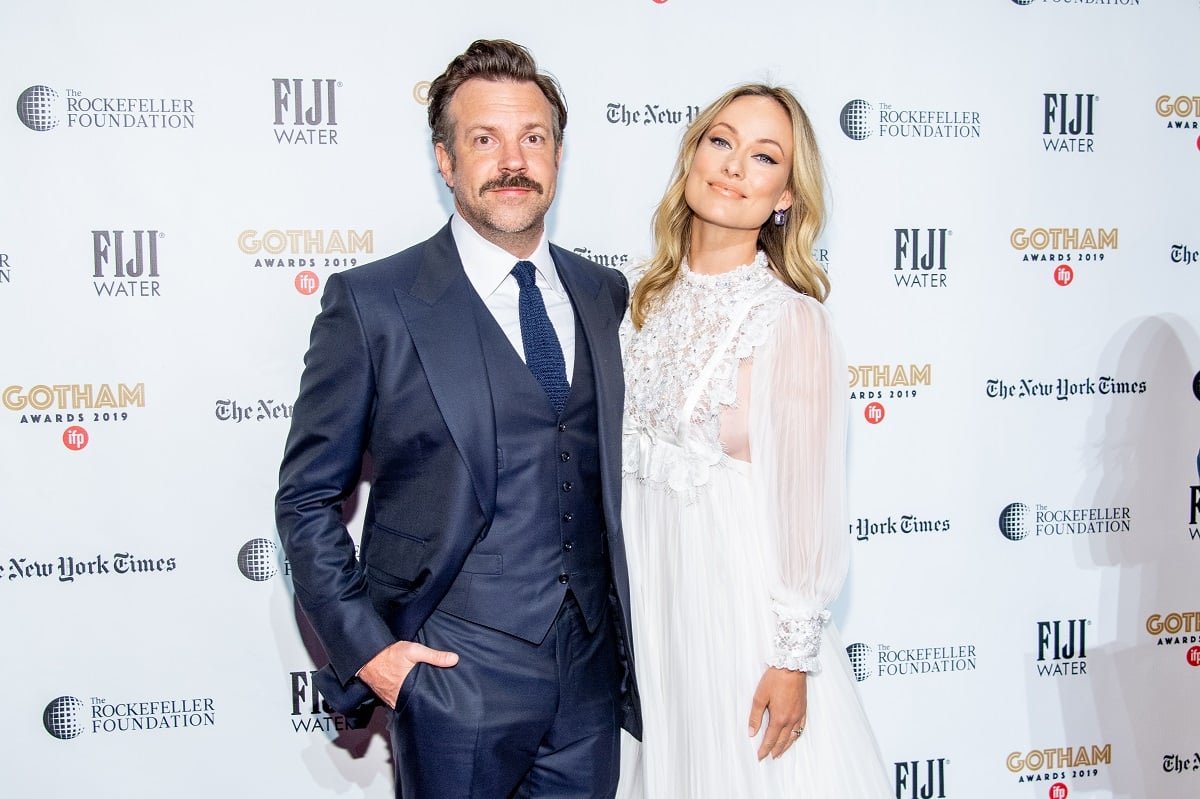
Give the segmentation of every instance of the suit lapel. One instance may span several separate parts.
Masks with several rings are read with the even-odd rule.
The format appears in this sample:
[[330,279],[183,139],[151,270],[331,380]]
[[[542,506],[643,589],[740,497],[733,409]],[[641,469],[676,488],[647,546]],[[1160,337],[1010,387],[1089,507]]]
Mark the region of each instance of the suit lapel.
[[469,471],[480,506],[489,519],[494,515],[497,469],[495,419],[482,345],[473,307],[476,297],[463,268],[448,225],[427,242],[418,272],[409,287],[395,289],[395,295],[432,392],[448,429]]

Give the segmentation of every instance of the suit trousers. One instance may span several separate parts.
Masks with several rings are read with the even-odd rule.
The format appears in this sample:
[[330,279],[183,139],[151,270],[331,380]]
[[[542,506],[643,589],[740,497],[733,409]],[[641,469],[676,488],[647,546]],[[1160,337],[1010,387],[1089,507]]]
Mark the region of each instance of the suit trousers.
[[435,799],[525,797],[543,799],[595,799],[614,796],[618,777],[620,744],[619,697],[620,670],[613,623],[608,612],[594,634],[588,631],[578,603],[569,591],[554,623],[540,645],[435,610],[418,633],[417,640],[429,647],[459,653],[459,663],[447,669],[419,662],[403,683],[391,721],[398,798]]

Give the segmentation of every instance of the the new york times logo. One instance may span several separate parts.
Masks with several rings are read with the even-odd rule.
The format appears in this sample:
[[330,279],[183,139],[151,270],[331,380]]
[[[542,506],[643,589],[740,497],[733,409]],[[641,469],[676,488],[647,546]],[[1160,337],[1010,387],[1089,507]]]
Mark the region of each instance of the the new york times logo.
[[1043,143],[1045,151],[1081,153],[1094,153],[1095,119],[1095,107],[1100,98],[1094,94],[1044,93],[1043,98]]
[[[1020,775],[1017,783],[1026,783],[1098,776],[1099,766],[1112,764],[1112,744],[1072,747],[1050,748],[1025,752],[1013,751],[1006,759],[1006,766],[1011,773]],[[1060,796],[1065,797],[1066,792],[1060,792]]]
[[1030,378],[1022,378],[1018,380],[989,379],[986,383],[985,392],[988,398],[1004,400],[1031,398],[1052,398],[1062,402],[1084,397],[1146,394],[1149,384],[1144,380],[1122,380],[1109,375],[1103,375],[1096,378],[1073,379],[1065,377],[1057,378],[1052,382]]
[[156,230],[96,230],[92,232],[93,244],[93,283],[97,296],[118,297],[160,297],[158,244],[165,234]]
[[642,104],[608,103],[606,108],[605,119],[611,124],[620,126],[675,125],[690,124],[700,112],[700,106],[688,105],[673,108],[651,103]]
[[1171,246],[1171,253],[1170,258],[1172,263],[1190,265],[1200,261],[1200,250],[1194,249],[1182,244],[1175,244]]
[[317,689],[315,681],[316,671],[292,671],[290,677],[292,702],[291,721],[295,732],[327,732],[347,730],[351,729],[345,716],[337,713],[328,705]]
[[956,644],[921,647],[896,647],[881,643],[872,648],[859,642],[848,646],[846,651],[856,678],[860,682],[871,676],[886,677],[937,674],[975,670],[977,663],[976,645],[970,644]]
[[99,554],[94,557],[78,557],[66,555],[48,560],[31,559],[24,556],[9,557],[5,564],[0,565],[0,577],[8,581],[34,582],[41,579],[56,578],[58,582],[71,583],[78,578],[133,575],[173,572],[177,567],[176,557],[147,557],[128,552],[119,552],[107,557]]
[[1179,774],[1188,773],[1200,773],[1200,753],[1193,753],[1189,755],[1168,754],[1163,756],[1162,761],[1162,772]]
[[236,400],[226,399],[220,399],[215,402],[215,416],[217,420],[224,422],[231,422],[238,424],[250,421],[258,422],[291,419],[294,405],[273,400],[261,399],[255,401],[245,401],[240,403]]
[[1036,667],[1038,675],[1044,677],[1075,676],[1087,674],[1086,667],[1087,647],[1086,632],[1092,621],[1085,619],[1037,621],[1037,653]]
[[950,760],[946,758],[895,762],[895,799],[947,799],[945,772]]
[[947,237],[953,233],[945,228],[913,229],[895,229],[895,261],[893,273],[897,287],[946,288],[946,251]]
[[623,269],[630,263],[630,257],[628,253],[606,252],[596,252],[586,247],[574,247],[573,252],[602,266],[618,269]]
[[928,519],[910,514],[905,514],[898,517],[888,516],[882,520],[861,517],[849,524],[850,534],[860,541],[896,536],[901,537],[924,533],[948,533],[951,528],[950,519]]
[[136,732],[158,732],[215,725],[214,699],[206,697],[142,701],[111,702],[101,697],[91,697],[88,704],[73,696],[59,696],[48,704],[43,713],[43,726],[50,735],[61,740],[76,738],[86,732],[94,734]]
[[278,144],[302,144],[337,145],[337,90],[343,83],[334,79],[274,78],[273,82],[274,92],[274,132]]

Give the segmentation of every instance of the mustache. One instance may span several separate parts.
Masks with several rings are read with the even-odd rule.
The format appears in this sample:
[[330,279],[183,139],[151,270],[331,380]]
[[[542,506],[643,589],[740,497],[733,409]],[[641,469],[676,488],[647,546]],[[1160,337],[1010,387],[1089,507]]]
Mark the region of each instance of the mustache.
[[514,173],[500,176],[484,183],[481,187],[479,192],[481,196],[486,192],[491,190],[516,188],[535,191],[539,194],[544,194],[544,187],[538,182],[522,174]]

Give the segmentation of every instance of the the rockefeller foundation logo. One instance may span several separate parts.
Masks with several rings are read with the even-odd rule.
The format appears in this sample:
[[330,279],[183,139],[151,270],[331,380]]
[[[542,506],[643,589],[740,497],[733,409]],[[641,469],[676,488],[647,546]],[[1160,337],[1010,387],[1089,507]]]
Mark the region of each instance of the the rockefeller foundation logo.
[[167,732],[188,728],[209,727],[216,725],[214,701],[211,697],[122,701],[113,702],[101,697],[91,697],[86,703],[74,696],[64,695],[50,701],[43,712],[43,725],[48,734],[60,740],[69,740],[87,734],[103,734],[141,732]]

